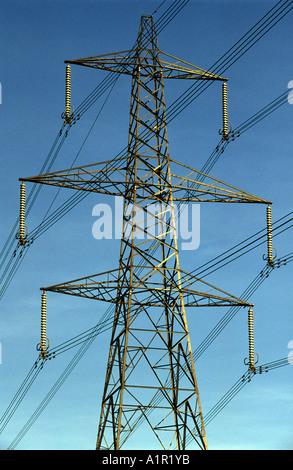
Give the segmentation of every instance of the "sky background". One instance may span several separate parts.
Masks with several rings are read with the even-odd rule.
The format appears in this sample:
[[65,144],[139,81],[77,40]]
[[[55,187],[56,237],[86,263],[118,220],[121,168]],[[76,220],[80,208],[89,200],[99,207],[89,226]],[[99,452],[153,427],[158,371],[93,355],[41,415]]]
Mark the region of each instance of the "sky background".
[[[0,106],[1,171],[0,226],[0,249],[6,243],[19,212],[19,178],[38,174],[62,125],[61,114],[64,110],[65,72],[64,60],[130,49],[136,39],[141,15],[154,13],[154,20],[168,8],[172,1],[148,0],[94,1],[80,0],[2,1],[0,20],[2,102]],[[92,235],[92,208],[99,203],[114,204],[110,197],[91,194],[32,244],[1,300],[0,339],[2,354],[0,369],[0,417],[6,409],[37,357],[36,345],[40,339],[40,287],[118,268],[119,240],[96,240]],[[292,184],[293,106],[287,103],[230,144],[210,173],[215,177],[272,202],[273,222],[292,210]],[[289,365],[255,377],[206,427],[209,449],[293,449],[293,367]],[[110,330],[99,336],[39,418],[18,445],[16,449],[95,449],[96,439],[110,335]],[[160,49],[206,70],[277,3],[268,1],[204,1],[191,0],[174,18],[159,35]],[[234,129],[287,89],[288,82],[293,79],[292,45],[293,17],[291,12],[225,72],[228,79],[228,115]],[[130,78],[121,75],[105,104],[106,93],[99,99],[70,131],[52,167],[53,171],[69,168],[74,160],[76,166],[112,159],[127,145],[130,93]],[[291,264],[274,271],[253,296],[255,323],[255,349],[260,357],[260,364],[286,357],[289,353],[288,343],[293,340],[291,277],[293,268]],[[197,250],[181,252],[180,265],[186,271],[191,271],[265,227],[266,222],[265,205],[201,204],[200,246]],[[219,141],[218,131],[221,127],[221,88],[216,82],[180,113],[168,126],[169,149],[172,158],[200,170]],[[203,413],[207,413],[247,369],[242,360],[248,355],[247,311],[242,309],[195,364]],[[48,293],[47,332],[52,347],[95,325],[107,308],[105,304]],[[74,349],[47,362],[0,437],[0,449],[6,449],[75,354]],[[238,297],[265,265],[262,256],[266,250],[265,244],[204,279]],[[226,308],[189,310],[188,321],[192,345],[195,349],[226,312]],[[105,77],[106,72],[72,66],[72,104],[77,107]],[[26,221],[29,231],[38,226],[57,192],[57,188],[43,187]],[[189,87],[189,82],[165,82],[166,105],[170,105]],[[281,258],[292,250],[292,231],[286,231],[273,242]],[[150,442],[142,425],[136,432],[129,448],[149,448]],[[58,195],[53,207],[57,207],[72,194],[64,188]],[[81,151],[79,151],[93,123],[94,127]]]

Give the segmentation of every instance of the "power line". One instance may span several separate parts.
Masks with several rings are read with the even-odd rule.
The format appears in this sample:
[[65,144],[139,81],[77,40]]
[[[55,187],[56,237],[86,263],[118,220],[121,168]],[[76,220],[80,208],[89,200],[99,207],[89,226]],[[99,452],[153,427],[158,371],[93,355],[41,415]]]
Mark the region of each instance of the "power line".
[[287,357],[281,359],[266,363],[256,367],[255,375],[248,371],[243,374],[225,394],[204,417],[206,426],[227,406],[230,402],[242,389],[245,385],[249,383],[254,376],[258,374],[259,375],[268,372],[277,368],[284,367],[290,363]]
[[[175,3],[175,2],[174,1],[174,3]],[[280,3],[280,2],[279,1],[279,3]]]
[[[48,215],[49,211],[60,191],[60,187],[41,222],[29,235],[28,244],[23,251],[18,252],[16,259],[11,257],[0,279],[0,285],[10,269],[10,273],[5,282],[2,286],[0,292],[0,298],[2,298],[20,264],[23,260],[30,245],[30,241],[36,240],[63,217],[87,196],[89,193],[77,191],[52,213]],[[287,90],[270,102],[264,107],[241,124],[235,128],[229,142],[219,142],[207,160],[202,169],[202,173],[209,173],[224,151],[228,144],[268,116],[282,105],[286,103],[288,91]],[[204,175],[198,175],[199,182],[204,179]],[[94,123],[86,137],[87,138],[93,127]],[[101,112],[102,107],[94,122],[95,123],[97,118]],[[119,154],[116,159],[119,163]],[[85,139],[81,147],[84,147]]]
[[[195,274],[202,276],[208,270],[210,271],[204,275],[211,274],[214,270],[219,269],[224,265],[222,264],[212,271],[210,270],[212,268],[218,265],[230,257],[249,247],[250,247],[245,253],[264,243],[265,239],[256,245],[255,243],[266,237],[265,229],[262,230],[218,256],[201,266],[198,270],[194,270]],[[108,316],[103,322],[99,322],[94,328],[82,333],[76,338],[74,338],[55,348],[52,357],[76,346],[82,342],[88,341],[89,337],[94,337],[106,329],[110,328],[112,320],[112,315]],[[227,323],[237,312],[240,309],[236,307],[232,307],[221,321],[209,334],[204,343],[201,344],[194,353],[195,361],[207,347],[207,345],[211,343]],[[273,224],[273,232],[282,228],[276,235],[274,232],[274,237],[291,227],[291,225],[284,228],[284,226],[292,221],[291,212],[290,213],[282,217]],[[258,276],[258,285],[255,279],[247,291],[251,296],[251,286],[255,285],[255,290],[265,278],[264,269]],[[279,260],[276,266],[280,265],[285,262],[290,262],[290,257],[285,257]],[[238,248],[246,242],[249,242],[240,248]],[[247,296],[243,296],[244,300],[247,300]],[[227,261],[230,262],[239,257],[239,255],[231,261]],[[111,312],[109,308],[107,312]]]
[[[67,347],[63,352],[83,342],[80,348],[38,407],[10,445],[9,448],[14,448],[20,441],[43,411],[71,373],[98,335],[111,328],[112,319],[111,307],[109,307],[98,324],[93,328],[64,343]],[[197,349],[193,353],[194,360],[196,361],[237,313],[241,307],[231,307],[226,314]],[[256,277],[240,297],[247,301],[249,298],[269,275],[273,269],[271,266],[270,268],[264,268]],[[276,264],[278,267],[289,264],[293,260],[293,252],[277,260]],[[16,409],[12,409],[12,411],[6,420],[5,424],[2,428],[2,431],[11,418]],[[57,355],[59,347],[55,348],[51,356],[53,358]],[[16,399],[15,397],[6,411],[5,416],[7,417],[7,410],[11,410],[12,406]],[[18,405],[22,399],[18,399],[17,404]],[[78,343],[74,344],[77,337]],[[3,419],[1,419],[0,424],[2,423]],[[21,398],[25,397],[22,394]],[[226,396],[225,401],[228,401]],[[0,433],[2,432],[0,428]]]
[[[271,9],[254,27],[250,29],[248,33],[242,37],[235,45],[215,63],[213,67],[223,64],[223,58],[227,57],[224,63],[228,67],[227,59],[232,56],[234,59],[235,49],[237,45],[248,42],[250,44],[250,40],[248,41],[247,34],[253,31],[255,32],[253,33],[259,35],[260,23],[264,29],[260,29],[262,33],[265,28],[263,24],[264,19],[265,20],[264,24],[268,23],[271,27],[265,32],[267,32],[285,16],[293,7],[292,5],[288,11],[288,8],[292,2],[285,1],[286,6],[281,10],[282,7],[278,6],[284,2],[281,1]],[[53,224],[57,221],[67,213],[77,204],[87,196],[87,193],[78,193],[80,194],[75,194],[64,203],[64,205],[59,208],[56,213],[56,219],[53,213],[50,217],[51,223],[48,219],[45,224],[43,218],[43,228],[47,229],[52,226],[52,220]],[[210,170],[211,166],[210,162],[213,160],[214,164],[224,150],[227,144],[227,141],[221,145],[218,145],[208,161],[202,171],[206,172]],[[14,274],[12,273],[16,271],[18,262],[22,261],[22,251],[18,258],[13,264],[13,268],[2,289],[0,294],[0,298],[2,298]],[[7,241],[1,253],[0,258],[2,257],[8,245],[9,247],[7,252],[12,249],[14,243],[13,239],[9,245]],[[27,214],[31,210],[32,206],[36,199],[42,185],[39,185],[38,189],[35,195],[32,200],[32,203],[29,205]],[[9,264],[7,265],[3,275],[2,275],[0,283],[3,279],[12,263],[13,260],[10,259]],[[54,161],[64,141],[64,136],[62,141],[59,145],[57,150],[55,153],[53,160]],[[97,96],[100,97],[104,93],[107,87],[100,90],[100,84],[95,90],[102,93]],[[18,222],[18,218],[9,237],[14,235]],[[174,1],[167,11],[170,12],[167,14],[173,13],[173,8],[175,3]],[[171,20],[169,17],[168,23],[163,23],[163,27],[159,28],[161,32]],[[172,109],[179,99],[179,98],[170,106],[169,112],[171,109],[171,114],[173,113]],[[241,55],[237,58],[239,58],[248,50],[241,47]],[[184,2],[179,5],[181,10],[188,2]],[[124,154],[127,150],[127,147],[120,152],[120,156]],[[113,86],[114,77],[113,80],[106,86]],[[32,192],[35,188],[35,184],[28,198],[32,197]],[[161,23],[164,18],[165,12],[160,18]],[[57,139],[56,139],[52,148],[56,148],[55,147],[57,143]],[[39,229],[37,232],[39,235],[44,232]],[[77,114],[80,114],[80,106],[76,111]],[[34,239],[34,235],[30,234],[30,240]],[[49,155],[53,153],[51,149],[46,161],[47,162]],[[193,96],[192,101],[200,95]],[[201,83],[206,87],[207,82]],[[187,106],[184,103],[184,106],[180,112]],[[179,114],[178,109],[176,112],[176,116]],[[180,103],[181,101],[184,93],[180,98]],[[5,258],[0,267],[1,267],[6,259]],[[255,119],[255,123],[260,121]],[[68,131],[68,128],[65,135],[66,137]],[[270,104],[271,113],[273,109],[272,109]],[[107,76],[105,80],[108,80],[108,76]],[[283,15],[280,18],[280,13]],[[51,162],[50,167],[51,167],[53,162]],[[237,127],[237,134],[239,131]],[[209,170],[207,169],[209,164]],[[26,249],[28,249],[29,243]],[[261,37],[265,34],[264,32]],[[174,115],[171,120],[175,117]],[[253,44],[255,44],[256,40]],[[199,86],[198,84],[195,86]],[[8,256],[8,252],[6,256]]]
[[[112,326],[114,310],[110,306],[108,310],[108,315],[102,323],[100,322],[95,326],[93,328],[82,333],[76,337],[65,342],[52,349],[51,357],[55,357],[62,352],[64,352],[79,344],[84,341],[87,341],[87,336],[90,331],[90,336],[93,334],[100,334],[100,328],[104,331]],[[236,260],[241,254],[227,262],[226,259],[228,258],[227,254],[230,250],[232,253],[235,247],[234,247],[221,255],[215,258],[209,262],[194,270],[196,276],[201,276],[202,279],[211,274],[217,269],[223,268],[223,259],[221,260],[222,255],[227,255],[224,257],[225,265]],[[241,299],[246,301],[265,279],[273,268],[269,268],[265,267],[258,275],[256,279],[252,282],[247,290],[242,294]],[[278,267],[291,261],[292,255],[289,254],[275,262],[275,266]],[[246,246],[252,245],[249,250],[245,251],[245,253],[254,249],[266,241],[264,239],[261,243],[253,245],[253,241],[243,247],[242,249],[248,248]],[[228,311],[231,319],[231,311],[233,316],[238,312],[241,307],[230,307],[232,308]],[[276,230],[293,220],[292,218],[272,230]],[[201,345],[195,352],[194,359],[198,353],[199,349],[203,350]],[[284,227],[277,235],[282,233],[288,228]],[[214,330],[213,329],[209,336],[210,339],[213,335]],[[182,281],[182,286],[184,286],[184,278]],[[207,264],[208,264],[212,264],[208,269]],[[254,290],[252,290],[252,286],[254,286]],[[215,268],[216,264],[219,267]],[[256,241],[260,239],[258,237]]]
[[2,416],[0,422],[0,434],[1,434],[20,404],[30,388],[36,379],[40,372],[43,367],[43,361],[40,361],[38,358],[33,365],[29,371],[27,375],[23,381],[17,392],[14,396],[9,405]]
[[[249,50],[283,18],[293,9],[293,1],[284,1],[286,2],[280,1],[265,15],[239,40],[219,59],[209,68],[209,71],[218,75],[222,75],[233,65]],[[179,113],[193,102],[195,98],[198,98],[202,92],[210,86],[213,83],[206,81],[192,84],[170,107],[167,114],[167,118],[170,123]]]
[[[80,105],[75,112],[79,119],[81,115],[85,113],[93,103],[105,93],[110,88],[110,94],[118,78],[115,74],[110,73],[106,77]],[[44,164],[39,173],[49,172],[71,128],[68,124],[67,127],[63,124],[46,159]],[[187,4],[190,0],[174,1],[160,17],[158,21],[159,27],[159,32],[161,32]],[[16,260],[10,259],[0,280],[1,284],[13,262],[13,267],[0,292],[0,299],[2,298],[15,273],[20,263],[24,258],[23,253],[26,250],[23,248]],[[0,254],[0,259],[5,255],[4,259],[0,265],[1,269],[7,258],[9,252],[15,248],[12,256],[16,256],[18,246],[15,247],[15,234],[19,221],[18,217],[5,244]],[[27,198],[27,207],[26,214],[28,215],[41,189],[41,185],[34,184]],[[60,208],[58,217],[56,221],[60,218],[83,199],[85,198],[87,194],[76,194],[71,198],[74,205],[71,207],[66,204],[66,210],[64,210],[64,206]],[[36,235],[30,234],[26,249],[30,246]],[[58,139],[63,135],[62,139],[57,147]],[[135,44],[132,49],[134,53]],[[36,233],[40,235],[40,230]],[[100,110],[97,117],[100,116]],[[120,154],[126,150],[124,149]],[[104,107],[104,103],[101,109]],[[66,129],[64,134],[64,129]]]
[[[99,85],[92,91],[76,109],[74,114],[80,117],[93,105],[112,84],[115,79],[115,72],[109,72]],[[156,25],[157,35],[159,35],[169,24],[177,15],[189,2],[190,0],[177,1],[175,0],[168,8],[158,19]],[[136,42],[135,42],[129,53],[129,57],[134,56],[136,47]],[[143,37],[143,42],[144,46],[147,42],[147,39]]]
[[[40,171],[41,174],[50,170],[70,130],[70,126],[63,124]],[[172,5],[162,14],[158,21],[160,33],[190,0],[183,1],[174,1]],[[4,428],[7,422],[7,417],[14,403],[18,403],[13,412],[14,412],[20,401],[16,401],[24,387],[26,392],[36,378],[36,372],[30,382],[29,380],[36,368],[37,360],[24,381],[17,394],[12,401],[2,417],[2,421]],[[106,100],[111,92],[117,80],[117,76],[113,77],[110,73],[103,82],[94,90],[95,94],[95,102],[109,88],[111,88]],[[0,268],[2,267],[15,242],[14,235],[19,221],[18,217],[10,234],[0,253],[0,258],[5,257],[3,262],[1,263]],[[6,279],[1,291],[1,297],[2,297],[17,268],[24,257],[22,251],[18,253],[8,277]],[[29,213],[40,191],[41,186],[34,185],[27,199],[27,214]],[[84,108],[85,103],[89,103],[93,104],[92,98],[93,92],[82,103],[77,109],[77,120],[88,108]],[[7,273],[13,262],[13,258],[11,257],[2,275],[1,282]],[[101,109],[84,141],[83,146],[96,121],[100,114]],[[163,1],[157,9],[157,11],[161,8],[165,1]],[[62,135],[61,142],[57,143]],[[16,256],[16,250],[14,250],[14,256]],[[66,127],[65,133],[63,132]],[[51,205],[47,212],[50,210]]]
[[[213,329],[206,338],[201,344],[193,353],[193,358],[195,362],[197,361],[200,356],[215,339],[219,334],[227,325],[240,309],[241,307],[234,306],[230,308],[219,323]],[[269,275],[272,271],[273,267],[269,267],[262,270],[251,283],[245,291],[241,294],[240,298],[247,301],[249,298]],[[282,259],[279,260],[280,266],[285,265],[289,262],[293,261],[293,252]],[[141,416],[136,423],[132,426],[132,430],[125,438],[124,443],[131,433],[139,427],[142,424]],[[145,417],[152,412],[152,408],[149,407],[142,419],[145,419]],[[155,403],[156,405],[162,398],[158,396]],[[180,373],[183,374],[183,371]]]
[[[117,80],[117,76],[110,73],[106,77],[77,108],[75,112],[79,119],[81,115],[85,113],[108,89],[112,90]],[[47,156],[39,174],[49,172],[58,155],[71,128],[72,127],[63,123]],[[181,1],[174,1],[172,5],[160,16],[158,23],[161,24],[160,31],[161,32],[187,4],[191,0],[185,0]],[[19,222],[19,218],[17,218],[8,238],[0,253],[0,259],[13,248],[15,241],[15,235]],[[34,184],[27,198],[27,208],[26,213],[29,214],[41,189],[41,185]],[[3,265],[3,261],[0,265],[0,270]],[[158,8],[158,9],[163,5],[164,1]],[[100,115],[101,109],[98,114],[98,117]],[[176,15],[174,12],[176,6]]]

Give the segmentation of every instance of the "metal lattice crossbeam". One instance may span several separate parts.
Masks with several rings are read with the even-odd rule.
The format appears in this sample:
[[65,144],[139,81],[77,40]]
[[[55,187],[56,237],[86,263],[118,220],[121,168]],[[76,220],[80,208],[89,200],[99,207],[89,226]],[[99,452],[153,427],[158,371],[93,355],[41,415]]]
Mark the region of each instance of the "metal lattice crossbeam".
[[[133,76],[140,73],[140,77],[146,77],[155,76],[159,74],[164,78],[187,79],[213,80],[226,81],[227,79],[193,65],[162,51],[155,51],[152,49],[147,48],[142,50],[140,57],[135,54],[133,50],[129,50],[108,54],[101,56],[96,56],[65,61],[65,63],[85,66]],[[158,52],[160,56],[160,61],[157,57]]]
[[[178,302],[178,297],[182,294],[184,301],[185,307],[204,306],[228,306],[239,305],[245,307],[251,306],[250,304],[192,275],[185,272],[180,269],[181,281],[181,289],[179,290],[176,279],[172,280],[174,278],[173,274],[178,275],[178,270],[165,273],[163,269],[158,274],[158,267],[141,266],[134,266],[134,271],[132,285],[128,284],[126,279],[122,284],[119,277],[120,273],[120,269],[116,269],[102,273],[43,288],[42,290],[60,293],[113,303],[116,303],[118,297],[122,298],[128,295],[131,288],[132,292],[132,304],[136,306],[147,306],[166,307],[166,293],[168,297],[167,304]],[[165,280],[167,284],[165,288],[162,279],[166,274],[170,275]],[[135,270],[139,271],[139,274],[135,274]]]
[[[103,162],[25,178],[19,180],[73,189],[124,197],[131,203],[132,192],[125,191],[131,182],[126,181],[127,159],[120,159]],[[201,172],[178,162],[170,158],[170,175],[172,179],[172,185],[173,201],[206,202],[225,202],[271,204],[271,202]],[[150,159],[139,168],[136,184],[140,191],[136,194],[137,200],[160,201],[165,202],[165,197],[161,196],[163,190],[168,190],[168,173],[159,166],[154,168]],[[183,177],[171,169],[175,167],[189,171]],[[163,189],[158,174],[164,181]],[[137,160],[143,161],[141,157],[137,156]]]

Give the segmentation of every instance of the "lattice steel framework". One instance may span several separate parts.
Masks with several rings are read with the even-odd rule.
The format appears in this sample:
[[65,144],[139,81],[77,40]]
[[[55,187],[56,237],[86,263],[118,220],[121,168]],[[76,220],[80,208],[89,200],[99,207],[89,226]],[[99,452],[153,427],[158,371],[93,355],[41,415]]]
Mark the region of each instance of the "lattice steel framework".
[[[186,307],[239,305],[250,307],[248,303],[185,272],[180,267],[177,240],[174,201],[255,203],[270,204],[269,202],[183,165],[170,158],[168,145],[166,111],[163,79],[218,80],[227,83],[225,79],[163,53],[159,49],[153,18],[149,16],[142,16],[136,46],[133,50],[65,62],[131,75],[132,80],[128,150],[126,156],[105,162],[27,178],[20,180],[124,197],[123,226],[118,269],[41,289],[111,302],[115,305],[115,310],[96,447],[98,449],[120,449],[140,423],[145,420],[163,448],[185,449],[187,441],[193,440],[193,448],[208,449],[186,315]],[[183,177],[171,170],[171,166],[187,172]],[[65,121],[70,124],[71,118],[67,107]],[[150,203],[155,204],[156,210],[150,210]],[[224,139],[229,138],[224,128]],[[206,183],[200,182],[204,175]]]

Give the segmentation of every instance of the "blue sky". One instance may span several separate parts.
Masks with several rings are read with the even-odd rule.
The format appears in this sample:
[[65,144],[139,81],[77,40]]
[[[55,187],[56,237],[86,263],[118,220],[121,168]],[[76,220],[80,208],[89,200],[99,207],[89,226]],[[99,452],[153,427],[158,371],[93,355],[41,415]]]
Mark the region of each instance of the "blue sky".
[[[102,54],[131,48],[136,38],[141,14],[151,14],[161,5],[154,19],[168,8],[172,1],[149,0],[93,1],[46,0],[41,2],[9,0],[1,3],[0,35],[2,100],[0,107],[1,157],[0,240],[2,249],[19,214],[19,178],[38,174],[62,125],[61,114],[64,110],[64,60]],[[0,369],[0,416],[4,412],[37,356],[36,347],[40,333],[40,287],[118,268],[119,240],[96,240],[92,235],[92,208],[99,203],[114,204],[106,196],[90,195],[33,243],[1,300],[0,340],[2,349]],[[289,213],[291,207],[293,105],[287,103],[230,144],[211,172],[213,176],[272,202],[273,221]],[[255,377],[207,427],[209,449],[292,449],[293,413],[292,390],[293,368],[289,365]],[[99,336],[51,402],[19,444],[16,449],[93,449],[95,445],[110,331]],[[276,2],[266,1],[204,1],[191,0],[159,35],[160,49],[206,70],[252,27]],[[228,105],[229,120],[236,127],[286,90],[288,82],[293,79],[292,54],[292,11],[224,73],[229,78]],[[79,165],[112,159],[127,145],[130,95],[130,79],[121,76],[96,120],[107,95],[102,96],[71,130],[51,170],[68,169],[74,160]],[[291,278],[293,268],[290,264],[274,271],[253,296],[255,319],[255,348],[263,364],[285,357],[289,354],[288,343],[293,340]],[[168,131],[171,157],[200,171],[218,142],[221,123],[221,88],[215,83],[187,107],[169,124]],[[243,361],[248,354],[246,311],[241,310],[195,364],[203,410],[205,415],[246,371]],[[265,227],[265,207],[254,205],[200,205],[201,221],[200,247],[193,252],[181,252],[181,269],[191,271]],[[51,345],[56,345],[93,326],[107,309],[106,305],[51,293],[48,297],[48,335]],[[47,363],[0,437],[0,448],[7,448],[74,355],[72,350]],[[267,247],[263,245],[207,277],[207,281],[239,297],[264,265],[262,256]],[[192,344],[194,350],[225,313],[227,309],[198,309],[187,314]],[[79,67],[72,67],[72,103],[77,107],[105,77],[105,72]],[[28,231],[38,226],[57,192],[56,188],[43,187],[27,219]],[[183,82],[166,82],[166,104],[171,105],[190,85]],[[292,250],[292,235],[289,229],[274,240],[280,258]],[[135,435],[135,448],[149,447],[146,435],[142,426]],[[71,195],[70,189],[59,192],[54,208]],[[79,154],[79,150],[94,121],[94,128]]]

